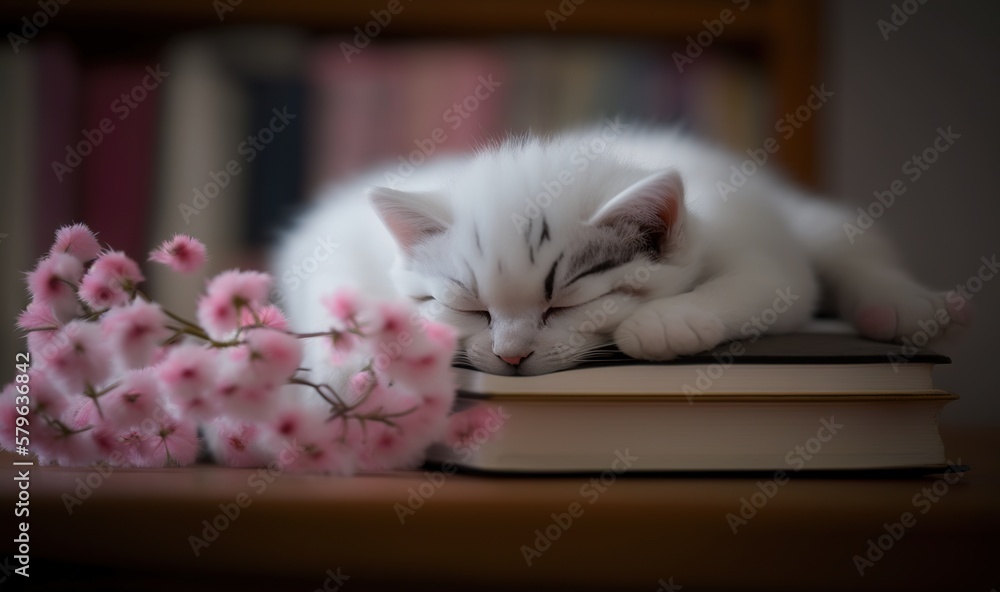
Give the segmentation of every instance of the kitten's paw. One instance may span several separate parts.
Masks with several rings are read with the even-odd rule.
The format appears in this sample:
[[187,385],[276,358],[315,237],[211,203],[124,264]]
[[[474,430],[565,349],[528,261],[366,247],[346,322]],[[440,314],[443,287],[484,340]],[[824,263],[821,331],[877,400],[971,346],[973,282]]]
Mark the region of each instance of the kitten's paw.
[[643,307],[621,323],[614,334],[615,342],[623,352],[634,358],[661,361],[669,360],[678,356],[698,353],[714,347],[725,340],[725,328],[723,322],[715,314],[700,308],[688,305],[664,306],[660,305]]
[[932,292],[921,287],[913,287],[898,291],[894,294],[873,299],[859,307],[854,317],[854,323],[861,335],[868,338],[881,341],[897,341],[906,338],[911,338],[919,332],[923,332],[931,339],[941,337],[947,329],[971,324],[971,304],[964,300],[949,299],[946,293]]

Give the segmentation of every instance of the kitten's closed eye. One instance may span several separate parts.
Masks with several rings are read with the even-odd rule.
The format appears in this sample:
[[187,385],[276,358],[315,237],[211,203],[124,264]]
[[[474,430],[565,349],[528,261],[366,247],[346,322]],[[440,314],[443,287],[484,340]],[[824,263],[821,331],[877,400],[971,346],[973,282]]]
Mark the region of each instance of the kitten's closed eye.
[[576,307],[550,307],[543,312],[542,318],[542,322],[545,323],[554,315],[570,310]]
[[478,316],[482,318],[486,321],[488,325],[492,326],[492,319],[491,315],[489,311],[483,310],[464,310],[452,309],[463,313],[475,316]]
[[488,310],[478,309],[462,309],[453,307],[442,303],[447,308],[455,312],[456,312],[472,316],[477,316],[485,320],[488,325],[492,325],[492,317]]

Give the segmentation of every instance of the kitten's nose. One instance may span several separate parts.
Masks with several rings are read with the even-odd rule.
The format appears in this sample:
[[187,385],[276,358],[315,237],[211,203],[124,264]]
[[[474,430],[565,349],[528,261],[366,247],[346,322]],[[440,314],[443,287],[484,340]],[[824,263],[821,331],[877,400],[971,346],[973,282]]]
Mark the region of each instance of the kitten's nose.
[[502,360],[511,365],[516,366],[520,364],[520,362],[530,355],[530,353],[524,356],[499,356]]

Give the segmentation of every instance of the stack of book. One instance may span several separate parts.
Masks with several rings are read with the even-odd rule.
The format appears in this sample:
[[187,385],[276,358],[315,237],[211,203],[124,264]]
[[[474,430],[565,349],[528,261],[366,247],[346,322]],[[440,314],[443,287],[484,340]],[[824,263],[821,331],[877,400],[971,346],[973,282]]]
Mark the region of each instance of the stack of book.
[[724,344],[709,352],[668,363],[645,363],[613,355],[607,360],[543,376],[496,376],[466,368],[458,369],[460,407],[485,406],[494,410],[492,419],[454,448],[437,444],[431,451],[431,459],[475,470],[510,472],[587,472],[607,470],[627,461],[629,471],[770,471],[904,469],[933,472],[946,466],[937,420],[944,405],[958,396],[933,388],[932,368],[950,359],[931,351],[865,340],[845,333],[800,333]]

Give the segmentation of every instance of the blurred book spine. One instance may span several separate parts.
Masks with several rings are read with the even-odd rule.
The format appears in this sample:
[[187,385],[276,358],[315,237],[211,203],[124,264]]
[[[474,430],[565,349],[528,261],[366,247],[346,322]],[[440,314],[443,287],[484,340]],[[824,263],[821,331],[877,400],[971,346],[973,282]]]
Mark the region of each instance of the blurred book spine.
[[123,251],[133,257],[143,258],[146,250],[149,226],[155,152],[158,97],[157,88],[163,80],[154,68],[141,61],[119,61],[85,69],[82,78],[82,128],[75,140],[79,140],[89,154],[80,151],[79,173],[81,186],[81,220],[97,231],[100,240],[114,249]]

